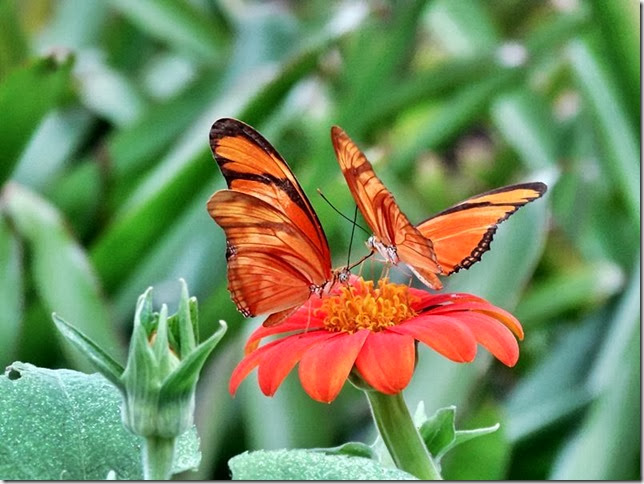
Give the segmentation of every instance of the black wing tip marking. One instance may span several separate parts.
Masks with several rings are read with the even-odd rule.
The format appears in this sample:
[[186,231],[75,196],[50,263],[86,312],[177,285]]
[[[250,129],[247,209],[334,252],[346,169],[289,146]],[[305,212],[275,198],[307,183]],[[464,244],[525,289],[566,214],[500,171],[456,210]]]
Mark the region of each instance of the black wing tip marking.
[[226,137],[233,137],[240,136],[244,137],[264,150],[277,158],[286,164],[284,160],[281,156],[268,140],[261,135],[255,128],[239,120],[232,118],[221,118],[214,122],[211,128],[209,136],[211,148],[218,162],[228,160],[216,154],[216,149],[220,140]]
[[545,194],[548,188],[546,184],[542,182],[527,182],[525,183],[521,183],[510,185],[505,186],[487,191],[480,194],[476,195],[476,197],[480,197],[514,190],[519,189],[531,189],[535,191],[539,194],[538,198]]
[[547,185],[541,182],[531,182],[506,186],[488,191],[474,196],[473,198],[479,198],[499,193],[502,193],[518,189],[531,189],[538,193],[532,198],[524,199],[514,203],[510,202],[494,203],[487,201],[483,202],[469,201],[467,200],[444,210],[430,217],[417,225],[419,225],[433,218],[477,207],[494,206],[500,205],[507,206],[512,206],[515,208],[506,212],[505,216],[497,221],[498,224],[506,220],[511,215],[515,213],[518,209],[527,204],[542,197],[547,192]]

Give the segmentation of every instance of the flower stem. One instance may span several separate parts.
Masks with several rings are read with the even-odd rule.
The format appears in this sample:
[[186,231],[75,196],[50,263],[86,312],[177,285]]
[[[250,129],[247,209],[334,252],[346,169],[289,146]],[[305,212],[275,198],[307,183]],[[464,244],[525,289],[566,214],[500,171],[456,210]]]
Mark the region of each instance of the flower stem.
[[175,438],[148,437],[144,440],[143,449],[143,468],[145,480],[169,480],[172,475],[172,467],[175,448]]
[[397,467],[423,480],[441,480],[442,478],[418,431],[415,426],[401,393],[393,395],[388,395],[375,391],[365,390],[366,394],[379,432]]

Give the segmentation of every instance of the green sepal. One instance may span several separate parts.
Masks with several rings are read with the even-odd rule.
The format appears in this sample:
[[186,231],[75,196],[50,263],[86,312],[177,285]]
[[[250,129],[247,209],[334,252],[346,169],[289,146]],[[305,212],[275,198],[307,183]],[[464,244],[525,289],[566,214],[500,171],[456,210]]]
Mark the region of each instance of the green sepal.
[[436,462],[440,462],[441,458],[449,451],[461,444],[474,438],[495,432],[500,426],[498,423],[490,427],[468,430],[455,430],[455,418],[456,406],[449,406],[438,410],[420,426],[419,430],[422,438]]
[[349,442],[336,447],[326,448],[316,448],[310,449],[308,451],[324,453],[328,455],[344,455],[354,457],[362,457],[374,460],[377,460],[377,456],[372,447],[371,446],[361,442]]
[[160,398],[173,397],[184,392],[190,392],[196,384],[199,376],[198,370],[202,367],[206,359],[224,335],[227,330],[227,325],[223,320],[219,320],[220,328],[190,353],[184,360],[180,361],[179,365],[169,377],[165,381],[160,391]]
[[149,337],[156,327],[158,314],[153,311],[152,292],[153,287],[148,287],[144,293],[138,297],[134,320],[136,325],[137,322],[142,325]]
[[152,288],[148,288],[137,301],[127,363],[124,369],[87,337],[54,314],[53,319],[60,331],[92,360],[103,374],[120,390],[123,396],[122,419],[125,426],[135,434],[151,439],[173,439],[182,434],[193,425],[196,386],[200,371],[207,358],[226,332],[227,327],[224,321],[220,321],[220,327],[208,339],[197,346],[197,299],[189,296],[186,282],[181,280],[182,287],[179,308],[176,314],[168,317],[168,307],[164,304],[159,312],[154,312],[152,302]]
[[125,369],[104,351],[93,341],[83,333],[75,328],[62,318],[53,312],[52,318],[57,328],[62,335],[92,361],[101,373],[107,379],[121,390],[125,388],[121,381],[121,377]]
[[[177,313],[180,336],[179,340],[180,344],[179,351],[180,357],[184,358],[194,350],[198,339],[195,333],[197,322],[193,317],[198,312],[192,311],[187,287],[185,280],[180,279],[181,289],[181,296]],[[195,307],[196,310],[196,299],[193,298]]]

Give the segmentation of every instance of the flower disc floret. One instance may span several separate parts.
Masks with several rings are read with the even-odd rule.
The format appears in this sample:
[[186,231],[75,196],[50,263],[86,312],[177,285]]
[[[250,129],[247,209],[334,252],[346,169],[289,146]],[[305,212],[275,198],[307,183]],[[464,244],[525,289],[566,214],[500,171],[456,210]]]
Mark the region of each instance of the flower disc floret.
[[352,285],[342,287],[339,294],[331,296],[323,300],[320,310],[324,315],[324,327],[331,332],[344,332],[353,333],[363,329],[367,329],[373,332],[379,332],[385,328],[399,324],[417,315],[411,304],[417,300],[409,291],[409,286],[392,283],[385,279],[380,280],[376,288],[373,281],[366,281],[359,279]]

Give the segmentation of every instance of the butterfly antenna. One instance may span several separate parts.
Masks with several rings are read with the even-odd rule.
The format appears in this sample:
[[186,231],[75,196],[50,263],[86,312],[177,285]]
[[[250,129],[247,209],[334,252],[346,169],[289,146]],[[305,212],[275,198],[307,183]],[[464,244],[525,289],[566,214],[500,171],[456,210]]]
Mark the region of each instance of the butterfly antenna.
[[346,265],[349,270],[351,253],[352,244],[355,232],[356,223],[358,208],[357,204],[355,207],[352,228],[349,245],[348,252],[347,265]]
[[356,221],[346,216],[329,201],[319,188],[317,190],[320,195],[329,205],[335,211],[342,217],[346,220],[350,222],[356,227],[356,226],[366,233],[366,234],[371,235],[369,231],[368,231],[360,225],[356,223]]

